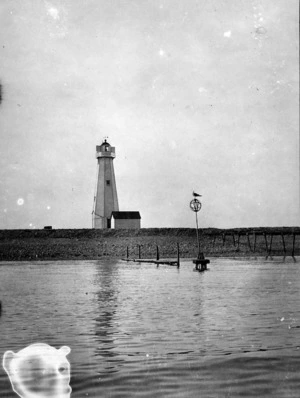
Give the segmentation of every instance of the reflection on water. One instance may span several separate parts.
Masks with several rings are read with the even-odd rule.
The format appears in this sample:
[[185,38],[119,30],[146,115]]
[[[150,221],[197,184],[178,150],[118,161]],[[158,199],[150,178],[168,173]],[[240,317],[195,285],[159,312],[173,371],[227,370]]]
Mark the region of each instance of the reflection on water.
[[[41,342],[58,348],[65,345],[72,347],[70,352],[72,398],[85,396],[94,397],[166,397],[221,397],[297,397],[299,392],[300,346],[299,338],[300,320],[300,272],[299,263],[287,258],[284,262],[275,258],[267,261],[263,259],[249,260],[212,259],[209,271],[204,273],[192,272],[193,266],[191,262],[183,262],[179,270],[173,267],[111,261],[0,263],[0,298],[3,304],[3,310],[0,319],[0,356],[7,350],[18,351],[32,343]],[[0,369],[0,390],[3,397],[15,397],[5,371]]]
[[95,276],[95,285],[99,289],[95,292],[98,308],[95,319],[95,331],[97,346],[96,345],[95,355],[100,355],[104,357],[112,357],[116,356],[114,341],[114,336],[116,332],[115,327],[114,317],[117,311],[117,296],[118,292],[117,287],[119,282],[118,279],[118,268],[109,263],[98,264]]

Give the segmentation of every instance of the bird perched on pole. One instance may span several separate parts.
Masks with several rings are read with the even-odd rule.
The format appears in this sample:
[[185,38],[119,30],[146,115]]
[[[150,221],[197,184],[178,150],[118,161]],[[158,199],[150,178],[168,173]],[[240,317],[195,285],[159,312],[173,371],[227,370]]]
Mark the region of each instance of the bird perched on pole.
[[193,191],[193,196],[196,197],[200,197],[203,196]]

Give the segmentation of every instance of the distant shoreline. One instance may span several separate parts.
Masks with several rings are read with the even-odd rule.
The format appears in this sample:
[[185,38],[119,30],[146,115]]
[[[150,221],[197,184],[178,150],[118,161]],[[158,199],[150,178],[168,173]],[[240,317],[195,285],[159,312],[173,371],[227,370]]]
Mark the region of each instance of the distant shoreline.
[[[68,260],[94,260],[106,258],[123,258],[127,256],[127,250],[130,258],[138,258],[139,252],[142,258],[155,258],[158,245],[161,258],[177,257],[177,244],[179,244],[180,258],[194,258],[198,252],[198,248],[195,228],[143,228],[138,230],[128,230],[64,229],[22,230],[0,230],[0,261]],[[216,229],[216,228],[199,229],[201,250],[206,256],[221,257],[241,257],[273,255],[283,256],[300,255],[300,227],[261,227],[253,228]]]

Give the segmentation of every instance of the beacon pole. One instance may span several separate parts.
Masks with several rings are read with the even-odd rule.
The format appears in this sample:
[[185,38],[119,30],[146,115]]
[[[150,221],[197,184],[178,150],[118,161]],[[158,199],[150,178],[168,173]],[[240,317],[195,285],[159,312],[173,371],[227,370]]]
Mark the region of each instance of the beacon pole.
[[201,253],[200,249],[200,245],[199,232],[198,223],[198,219],[197,212],[195,212],[196,214],[196,228],[197,234],[198,250],[198,258],[200,258],[200,253]]
[[190,209],[196,213],[196,232],[197,236],[198,254],[198,259],[203,258],[203,255],[200,250],[200,244],[199,233],[198,222],[198,218],[197,214],[200,210],[202,206],[200,201],[199,200],[195,198],[190,203]]

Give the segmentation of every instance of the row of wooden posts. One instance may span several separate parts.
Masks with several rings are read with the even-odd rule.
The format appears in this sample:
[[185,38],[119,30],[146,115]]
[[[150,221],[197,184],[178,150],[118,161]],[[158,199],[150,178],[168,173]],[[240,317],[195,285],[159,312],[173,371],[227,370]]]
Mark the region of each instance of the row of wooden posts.
[[[257,240],[257,236],[261,235],[264,237],[266,252],[270,257],[272,251],[273,237],[276,236],[281,236],[282,248],[285,255],[287,253],[285,240],[283,233],[273,233],[269,234],[270,236],[270,244],[268,244],[267,233],[263,232],[255,232],[251,233],[247,232],[238,232],[237,243],[236,241],[234,232],[230,233],[226,232],[222,234],[223,248],[226,240],[226,236],[232,236],[234,246],[238,245],[237,246],[238,250],[240,246],[240,236],[246,236],[247,238],[248,246],[251,252],[255,252],[256,248]],[[294,256],[295,252],[295,247],[296,235],[300,235],[300,233],[293,233],[293,243],[291,256],[295,257]],[[254,243],[252,248],[250,240],[250,235],[254,236]],[[215,242],[217,237],[215,234],[213,242],[213,247],[215,246]]]
[[[214,235],[213,244],[214,248],[217,238],[221,236],[222,240],[222,246],[224,247],[226,242],[226,238],[231,236],[233,243],[234,247],[239,249],[241,241],[241,236],[246,236],[248,245],[250,251],[254,253],[256,251],[257,243],[257,236],[262,235],[264,238],[266,253],[270,257],[272,252],[273,238],[275,236],[281,236],[282,248],[285,255],[287,252],[285,239],[283,233],[270,233],[270,242],[268,243],[267,233],[263,232],[255,232],[251,233],[247,232],[239,232],[236,240],[235,232],[226,232],[218,235]],[[295,249],[296,235],[300,235],[300,233],[293,233],[293,240],[292,251],[291,256],[294,257]],[[160,246],[156,245],[156,261],[160,261],[160,254],[159,247]],[[138,256],[136,259],[142,260],[141,245],[137,245],[138,249]],[[178,265],[180,262],[180,250],[179,243],[177,243],[177,255]],[[126,254],[126,258],[129,259],[130,257],[129,248],[127,245]],[[250,236],[253,235],[254,239],[253,245],[251,245]]]

